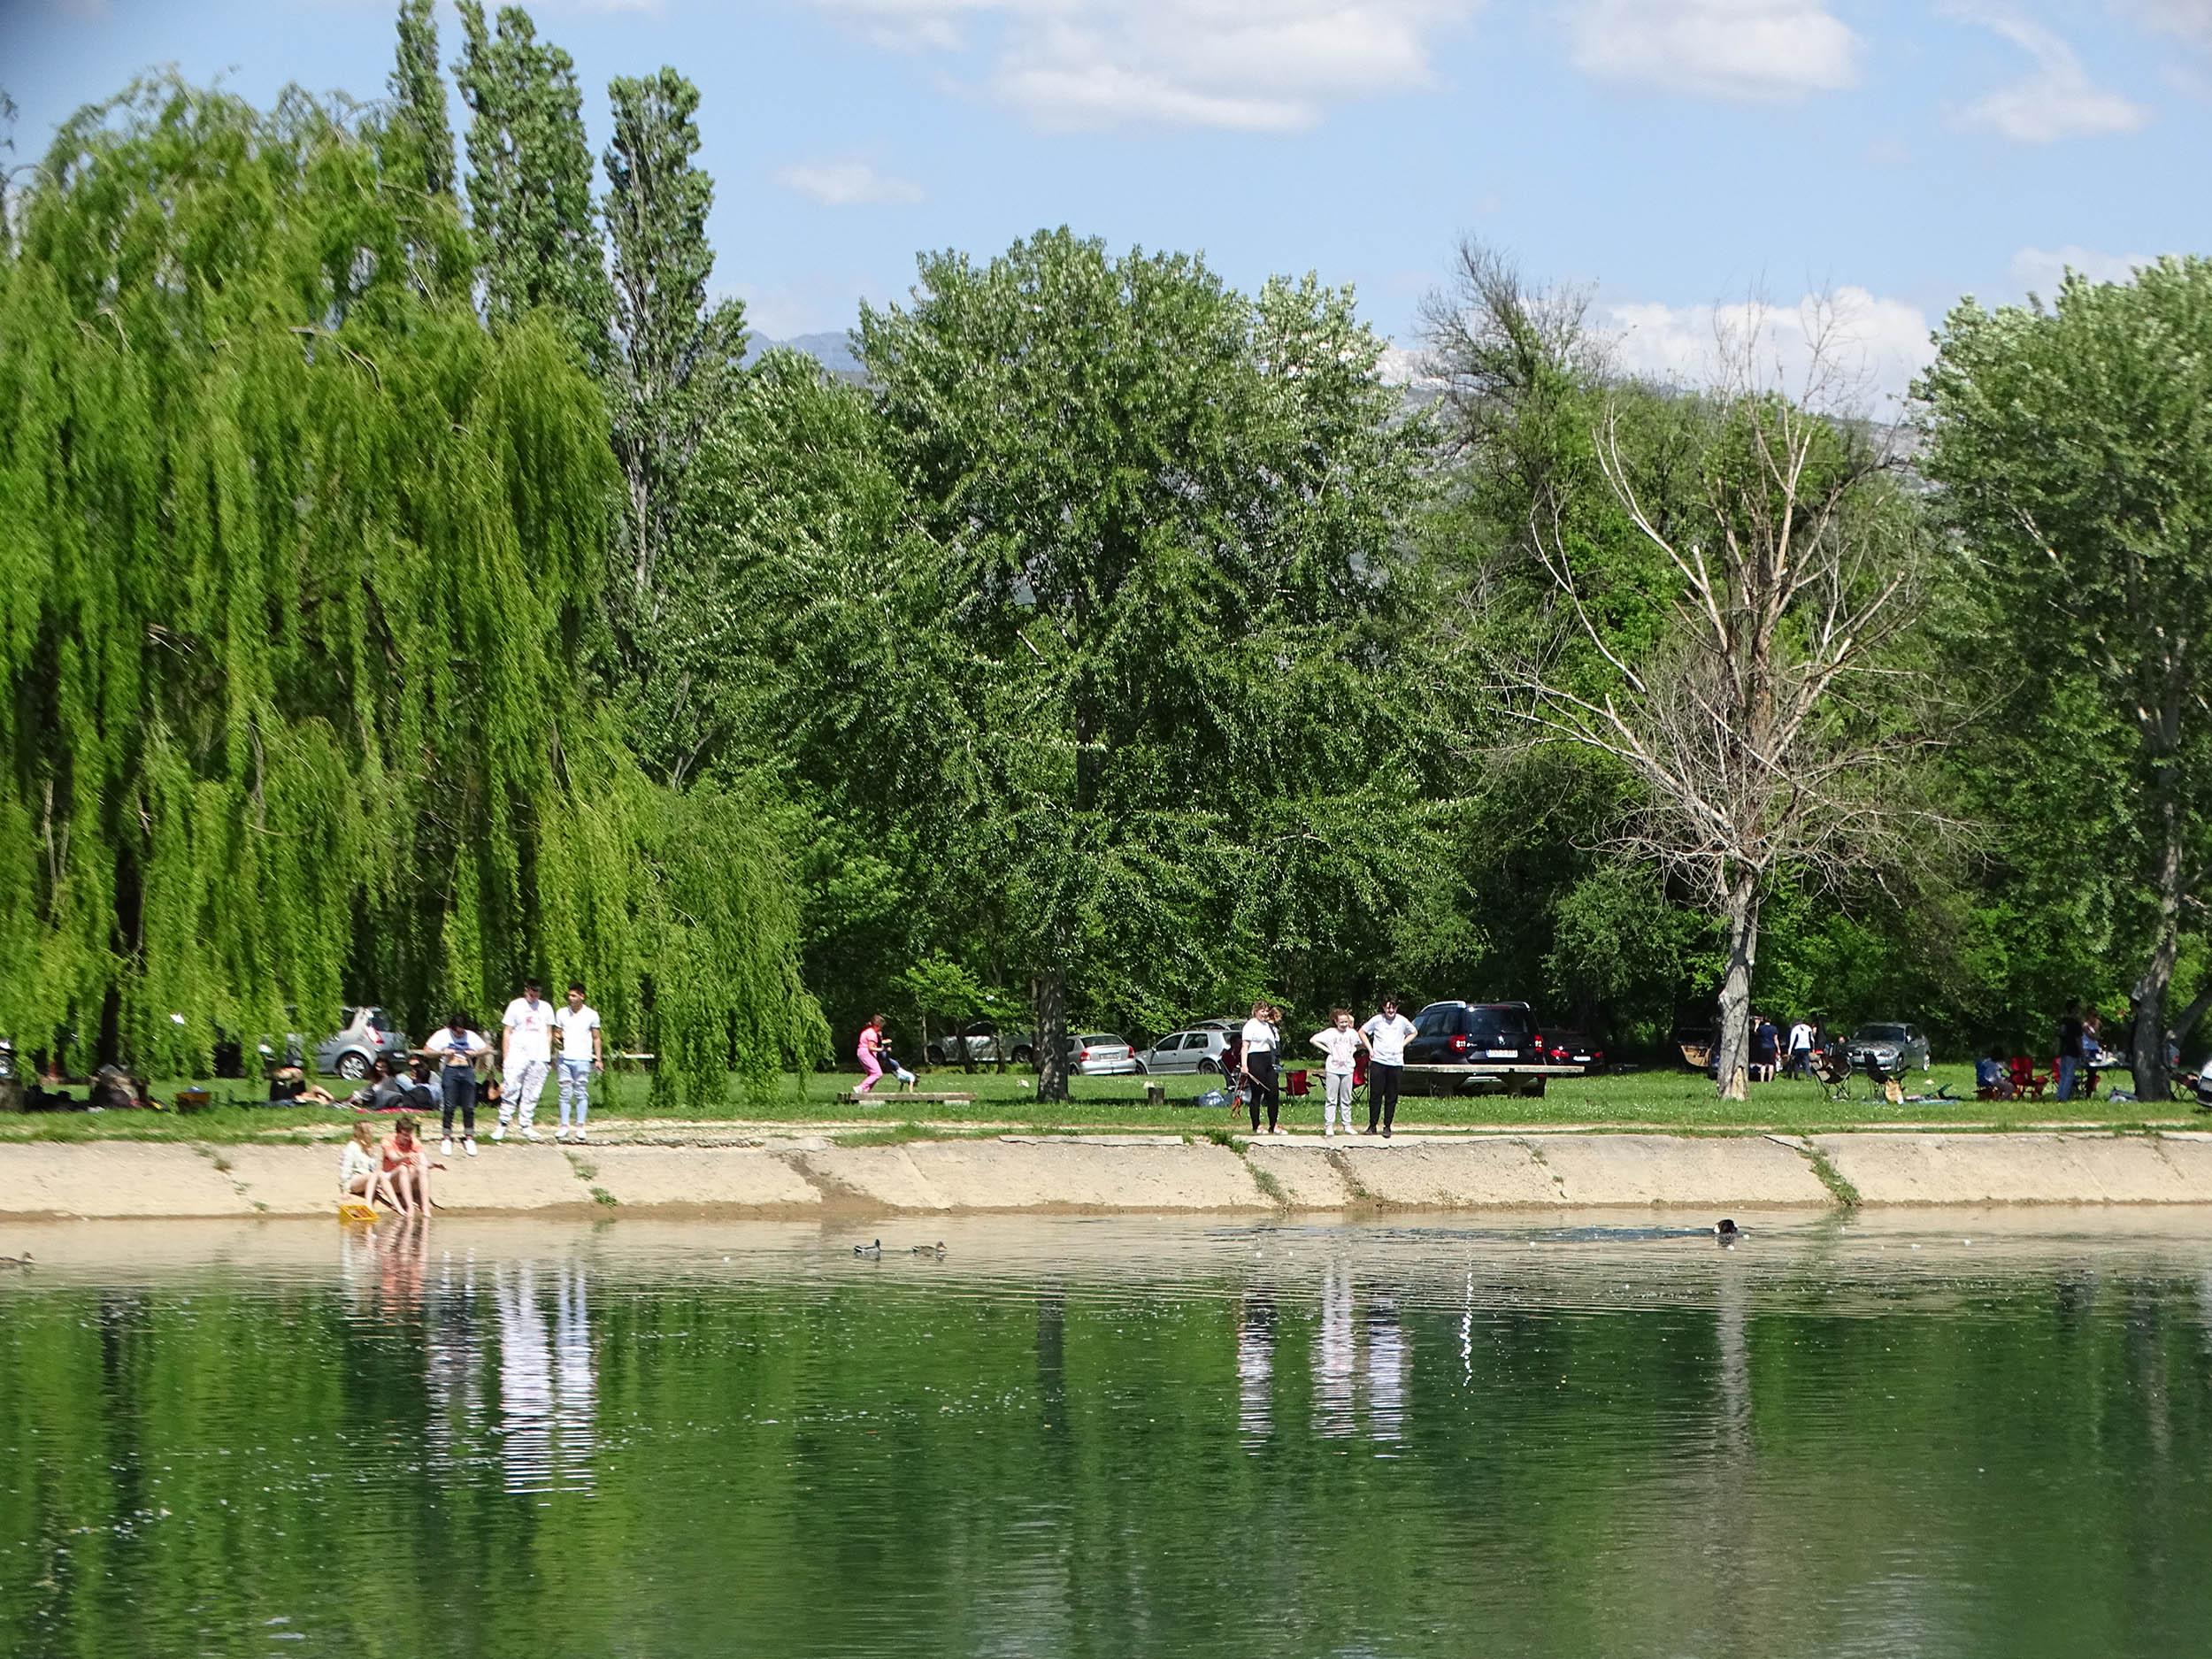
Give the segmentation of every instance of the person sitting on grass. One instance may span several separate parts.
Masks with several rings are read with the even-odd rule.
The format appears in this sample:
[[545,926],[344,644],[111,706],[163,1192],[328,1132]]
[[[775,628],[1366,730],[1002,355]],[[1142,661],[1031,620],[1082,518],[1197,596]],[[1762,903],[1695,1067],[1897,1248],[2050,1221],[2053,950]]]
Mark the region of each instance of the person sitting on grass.
[[394,1122],[393,1132],[380,1146],[382,1172],[396,1194],[402,1217],[427,1212],[433,1207],[430,1172],[435,1167],[417,1136],[417,1119],[412,1113],[402,1112]]
[[279,1065],[271,1067],[269,1104],[275,1105],[312,1104],[334,1105],[339,1103],[326,1089],[307,1080],[303,1068],[296,1065]]
[[2014,1098],[2015,1093],[2007,1063],[2001,1054],[1993,1051],[1976,1062],[1976,1098],[1983,1100],[2007,1100]]
[[396,1209],[399,1205],[380,1165],[373,1126],[365,1120],[356,1120],[351,1136],[342,1148],[340,1164],[341,1198],[358,1198],[365,1204],[375,1205],[380,1194],[384,1202]]

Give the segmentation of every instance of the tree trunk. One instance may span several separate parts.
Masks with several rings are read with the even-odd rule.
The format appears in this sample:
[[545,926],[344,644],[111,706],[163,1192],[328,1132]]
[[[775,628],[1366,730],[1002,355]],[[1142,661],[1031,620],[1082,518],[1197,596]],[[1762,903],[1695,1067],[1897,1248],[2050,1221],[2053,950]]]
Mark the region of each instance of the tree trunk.
[[2131,1042],[2131,1067],[2138,1101],[2162,1102],[2170,1097],[2170,1084],[2166,1056],[2164,1009],[2178,952],[2179,921],[2184,900],[2184,835],[2182,817],[2170,780],[2162,792],[2162,841],[2156,884],[2158,908],[2157,929],[2151,955],[2132,991],[2135,1016]]
[[1727,891],[1724,912],[1729,932],[1728,962],[1718,1001],[1717,1083],[1720,1098],[1739,1101],[1747,1098],[1752,984],[1759,922],[1759,902],[1756,875],[1739,874]]
[[1035,1059],[1039,1075],[1038,1099],[1059,1103],[1068,1099],[1065,990],[1064,972],[1056,969],[1038,974],[1032,981],[1036,1051]]

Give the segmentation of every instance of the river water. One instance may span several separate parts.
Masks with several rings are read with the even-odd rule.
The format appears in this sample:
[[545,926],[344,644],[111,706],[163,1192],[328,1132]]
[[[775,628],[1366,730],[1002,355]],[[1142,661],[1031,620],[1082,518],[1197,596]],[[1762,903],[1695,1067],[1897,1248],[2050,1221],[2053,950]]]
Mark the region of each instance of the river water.
[[1918,1216],[1762,1220],[1732,1249],[1678,1223],[1433,1220],[1345,1226],[1061,1217],[823,1226],[621,1219],[593,1227],[447,1220],[368,1240],[323,1224],[19,1227],[0,1246],[38,1260],[0,1279],[0,1655],[2188,1655],[2212,1646],[2212,1218]]

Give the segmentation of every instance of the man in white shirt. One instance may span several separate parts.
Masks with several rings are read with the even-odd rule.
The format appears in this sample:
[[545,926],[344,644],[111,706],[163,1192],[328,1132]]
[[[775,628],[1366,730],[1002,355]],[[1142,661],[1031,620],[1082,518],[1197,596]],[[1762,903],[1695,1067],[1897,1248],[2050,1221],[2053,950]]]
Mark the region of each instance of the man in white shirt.
[[565,1006],[554,1013],[554,1025],[561,1034],[562,1045],[558,1063],[558,1098],[559,1123],[555,1138],[557,1141],[570,1139],[573,1105],[573,1140],[585,1141],[591,1071],[603,1069],[603,1048],[600,1016],[586,1003],[582,982],[573,981],[568,986]]
[[511,1002],[503,1014],[503,1092],[498,1121],[491,1137],[495,1143],[503,1140],[510,1118],[519,1113],[522,1139],[534,1141],[540,1139],[533,1125],[535,1110],[549,1072],[554,1009],[541,995],[537,981],[526,980],[522,995]]
[[1813,1041],[1813,1031],[1809,1023],[1801,1018],[1791,1027],[1788,1038],[1789,1058],[1787,1070],[1789,1074],[1801,1079],[1810,1077]]
[[1407,1042],[1417,1033],[1415,1024],[1400,1013],[1395,997],[1385,996],[1379,1011],[1361,1028],[1371,1052],[1368,1083],[1370,1096],[1370,1123],[1363,1133],[1375,1135],[1379,1122],[1383,1138],[1391,1138]]

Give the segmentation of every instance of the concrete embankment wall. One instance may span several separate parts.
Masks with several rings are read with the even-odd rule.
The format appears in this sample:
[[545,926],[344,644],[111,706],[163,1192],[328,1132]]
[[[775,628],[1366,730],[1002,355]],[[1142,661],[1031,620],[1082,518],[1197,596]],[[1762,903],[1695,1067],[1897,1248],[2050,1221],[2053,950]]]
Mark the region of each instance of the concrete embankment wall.
[[[880,1213],[1316,1211],[1682,1208],[1705,1211],[1862,1205],[2212,1204],[2212,1134],[1863,1133],[1809,1138],[1561,1133],[1404,1137],[1390,1141],[1258,1141],[1233,1147],[1168,1136],[1007,1137],[845,1147],[815,1136],[766,1140],[755,1146],[498,1146],[473,1160],[454,1157],[437,1179],[441,1203],[458,1213],[716,1211],[769,1217]],[[334,1146],[288,1144],[212,1147],[109,1142],[0,1145],[0,1217],[238,1217],[330,1214],[336,1202]]]

